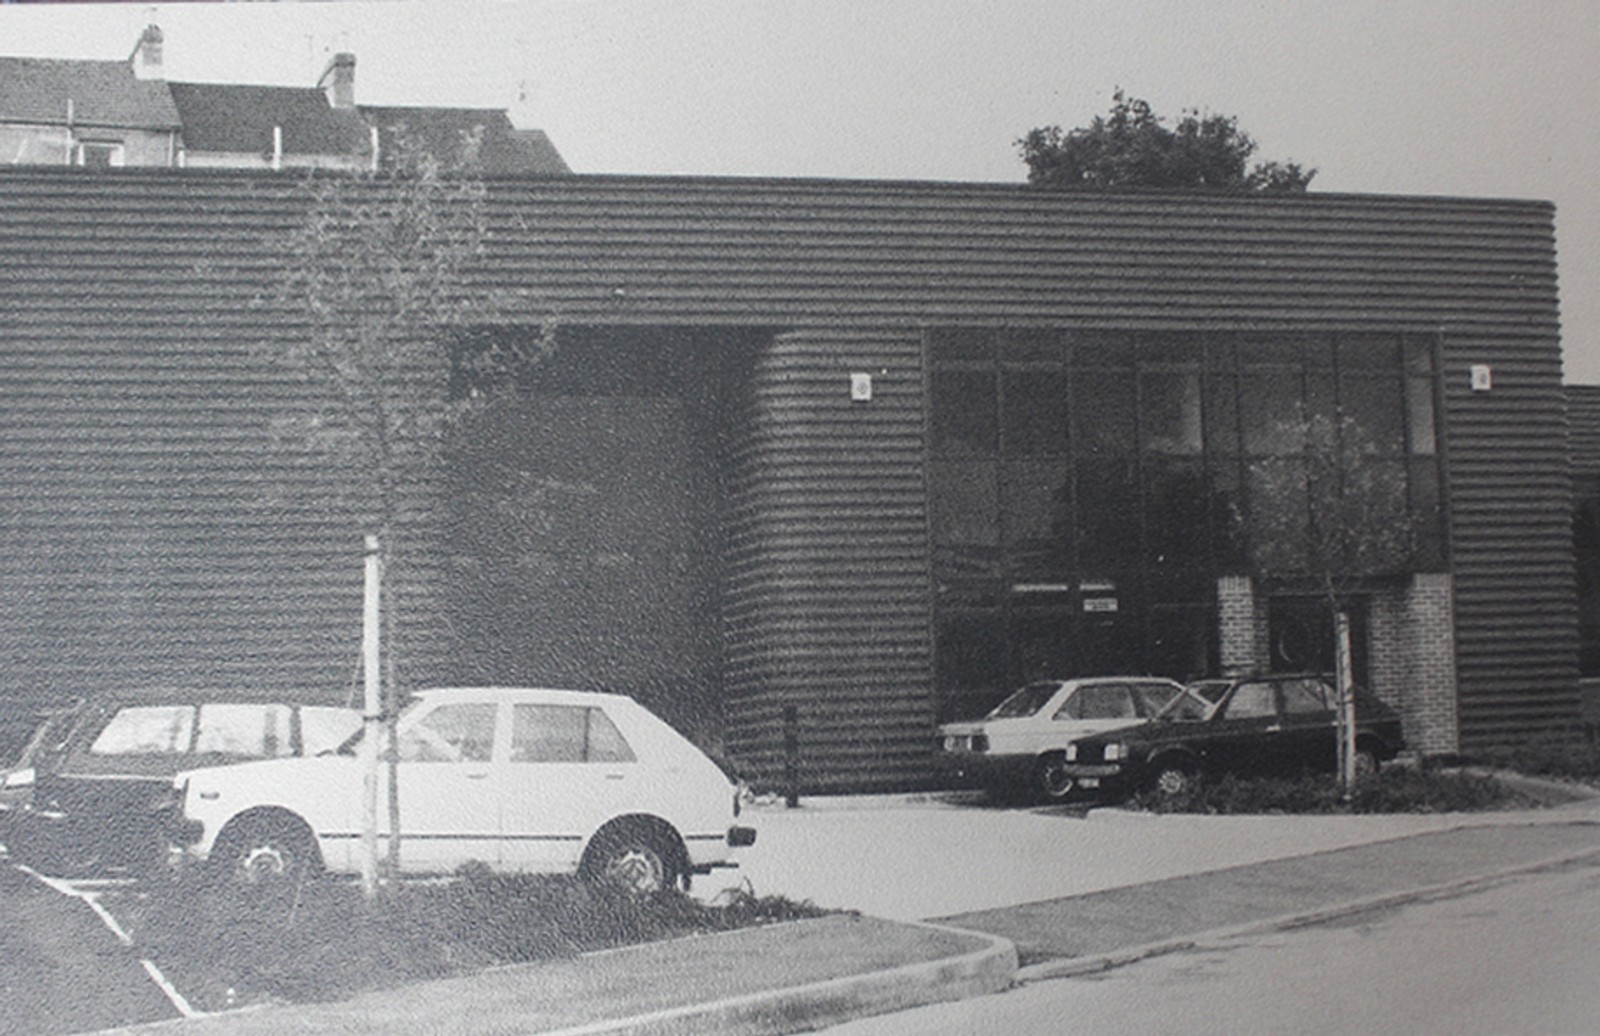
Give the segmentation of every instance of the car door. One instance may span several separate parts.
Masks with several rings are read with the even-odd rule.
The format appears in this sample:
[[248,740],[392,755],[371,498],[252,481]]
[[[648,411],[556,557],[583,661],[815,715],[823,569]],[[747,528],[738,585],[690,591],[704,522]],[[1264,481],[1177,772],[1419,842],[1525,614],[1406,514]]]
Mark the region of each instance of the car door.
[[1279,684],[1283,731],[1282,765],[1285,770],[1315,769],[1332,771],[1337,765],[1337,730],[1336,693],[1330,685],[1315,676],[1282,680]]
[[[465,863],[479,861],[494,866],[499,863],[500,787],[494,758],[499,705],[492,701],[443,701],[424,706],[407,715],[398,737],[398,773],[402,871],[425,873],[448,873]],[[381,781],[379,829],[388,832],[387,780]]]
[[502,817],[503,863],[507,869],[534,872],[565,872],[576,868],[585,839],[610,819],[637,808],[635,803],[646,798],[635,752],[603,709],[586,705],[515,702],[511,706],[511,732]]
[[1203,742],[1198,745],[1209,766],[1215,770],[1246,774],[1263,772],[1272,768],[1281,749],[1280,740],[1282,729],[1278,710],[1276,689],[1273,683],[1263,680],[1247,680],[1238,684],[1222,703],[1213,717],[1204,724]]

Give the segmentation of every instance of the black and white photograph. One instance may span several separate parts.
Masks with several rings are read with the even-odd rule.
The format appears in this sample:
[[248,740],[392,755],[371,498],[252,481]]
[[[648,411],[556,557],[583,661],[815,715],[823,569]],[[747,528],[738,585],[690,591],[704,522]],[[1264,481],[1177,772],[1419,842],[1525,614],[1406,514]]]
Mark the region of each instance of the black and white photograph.
[[857,0],[0,0],[0,1036],[687,1036],[1087,1034],[1558,1036],[1600,1034],[1600,416],[1600,4],[1593,0]]

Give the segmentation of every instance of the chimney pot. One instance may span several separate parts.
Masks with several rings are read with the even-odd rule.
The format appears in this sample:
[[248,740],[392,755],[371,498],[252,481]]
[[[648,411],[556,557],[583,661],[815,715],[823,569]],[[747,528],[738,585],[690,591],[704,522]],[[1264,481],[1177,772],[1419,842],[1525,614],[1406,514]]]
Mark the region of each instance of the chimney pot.
[[354,96],[354,79],[356,59],[354,53],[342,52],[334,55],[320,77],[317,85],[326,93],[330,106],[336,109],[353,109],[355,105]]
[[130,58],[130,62],[136,78],[143,80],[164,80],[163,53],[163,34],[157,25],[149,24],[143,31]]

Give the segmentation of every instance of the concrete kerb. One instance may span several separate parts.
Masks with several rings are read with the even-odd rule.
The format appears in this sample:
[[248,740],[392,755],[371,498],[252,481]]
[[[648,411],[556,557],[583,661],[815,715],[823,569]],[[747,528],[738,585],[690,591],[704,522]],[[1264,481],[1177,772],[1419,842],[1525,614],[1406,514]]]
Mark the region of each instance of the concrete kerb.
[[771,1036],[815,1029],[855,1019],[941,1002],[1000,992],[1015,984],[1019,963],[1015,946],[1006,938],[924,922],[904,922],[909,927],[918,927],[983,941],[981,949],[957,956],[786,988],[664,1010],[626,1018],[604,1020],[563,1029],[541,1031],[540,1036],[683,1036],[714,1031],[723,1036]]
[[1439,899],[1451,898],[1522,875],[1558,868],[1591,859],[1600,859],[1600,848],[1592,848],[1428,886],[1354,899],[1323,907],[1167,939],[1090,956],[1045,961],[1017,969],[1017,982],[1024,983],[1096,974],[1163,955],[1225,944],[1230,940],[1313,925],[1370,912]]

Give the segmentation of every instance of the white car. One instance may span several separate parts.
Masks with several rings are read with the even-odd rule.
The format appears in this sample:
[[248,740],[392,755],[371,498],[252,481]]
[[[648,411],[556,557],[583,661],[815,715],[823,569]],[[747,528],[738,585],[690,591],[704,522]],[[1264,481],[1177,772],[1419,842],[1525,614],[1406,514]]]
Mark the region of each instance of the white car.
[[1080,789],[1079,782],[1066,772],[1066,748],[1074,739],[1143,722],[1184,691],[1180,684],[1161,677],[1109,677],[1032,682],[1015,691],[980,720],[940,726],[940,760],[946,771],[996,792],[1021,786],[1047,802],[1065,801]]
[[[438,875],[475,862],[505,872],[565,873],[614,882],[639,895],[656,892],[716,867],[734,866],[731,850],[754,843],[755,830],[734,824],[740,810],[738,788],[716,764],[680,734],[631,699],[620,695],[540,689],[462,688],[418,692],[397,721],[401,872]],[[173,782],[183,814],[171,824],[174,848],[191,861],[210,861],[216,871],[246,883],[319,872],[354,873],[361,869],[365,775],[356,736],[333,753],[189,770]],[[386,846],[388,826],[387,775],[379,780],[378,832]]]

